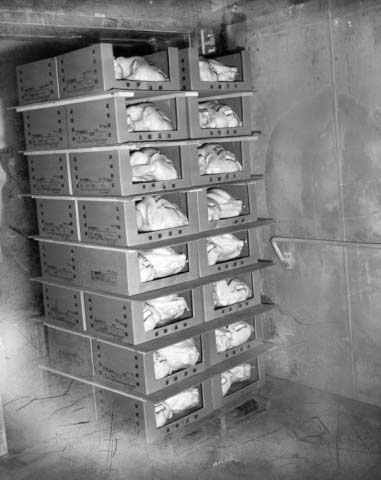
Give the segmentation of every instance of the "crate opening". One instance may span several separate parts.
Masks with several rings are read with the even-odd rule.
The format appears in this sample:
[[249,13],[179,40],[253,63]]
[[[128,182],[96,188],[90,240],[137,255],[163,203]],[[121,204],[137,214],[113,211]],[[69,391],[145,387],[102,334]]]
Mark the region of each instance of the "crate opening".
[[158,429],[168,425],[172,425],[176,422],[181,420],[187,423],[190,415],[204,408],[203,390],[202,385],[198,385],[167,399],[155,405],[156,422],[156,426]]
[[[127,74],[127,77],[121,78],[117,78],[121,75],[116,75],[116,79],[124,82],[129,80],[135,82],[135,81],[148,82],[166,82],[170,81],[170,72],[168,51],[162,51],[151,53],[147,48],[141,49],[139,53],[136,49],[131,49],[131,46],[120,45],[116,45],[112,45],[113,56],[114,60],[122,58],[124,59],[120,61],[120,66],[115,67],[115,75],[118,71],[118,74],[122,73],[120,69],[122,66],[123,74]],[[153,69],[150,68],[152,65]]]
[[[249,241],[249,231],[245,231],[241,232],[235,232],[231,234],[233,236],[244,243],[240,251],[239,250],[240,247],[235,239],[229,240],[218,241],[218,237],[213,241],[214,236],[209,237],[206,241],[206,246],[208,259],[208,263],[210,266],[217,265],[221,267],[225,265],[229,266],[230,262],[235,262],[250,257],[252,254]],[[220,247],[222,250],[222,255],[229,253],[231,253],[230,257],[226,260],[218,260],[219,250]],[[233,266],[239,266],[239,262],[237,264]],[[217,261],[215,261],[216,255],[217,257]],[[215,249],[214,253],[212,249]]]
[[255,321],[253,317],[250,319],[245,319],[241,321],[229,324],[215,330],[215,350],[220,354],[227,352],[226,358],[228,358],[230,353],[234,354],[242,353],[243,349],[241,346],[245,346],[256,339]]
[[227,397],[259,381],[259,377],[258,360],[254,359],[256,360],[244,363],[224,372],[220,376],[221,380],[222,392],[223,396]]
[[172,132],[178,130],[177,109],[176,98],[170,98],[172,99],[161,100],[157,100],[149,102],[136,102],[132,103],[126,99],[126,119],[128,132],[146,132],[161,133],[165,135],[166,132]]
[[[160,321],[152,328],[148,329],[146,314],[147,313],[149,314],[152,307],[155,309],[155,300],[146,302],[145,309],[147,304],[148,305],[145,311],[146,313],[143,313],[144,317],[145,330],[148,331],[152,330],[157,332],[168,333],[166,326],[167,327],[176,324],[193,317],[194,313],[193,306],[193,294],[191,290],[189,291],[183,292],[176,297],[179,297],[174,300],[177,304],[179,309],[178,311],[184,310],[181,315],[177,316],[177,311],[173,309],[174,317],[164,321]],[[162,306],[155,310],[151,315],[160,315],[164,311],[165,313],[165,308]],[[171,306],[169,306],[169,312],[173,311],[172,310]],[[159,300],[163,297],[160,297],[156,300]],[[177,327],[174,328],[177,330]],[[176,304],[174,307],[176,308]]]
[[[219,76],[220,80],[202,80],[199,71],[199,78],[201,82],[206,82],[216,83],[220,82],[233,84],[239,82],[244,82],[243,73],[242,56],[240,51],[235,53],[229,54],[221,56],[217,56],[214,54],[208,54],[201,56],[207,60],[214,60],[222,64],[224,67],[212,67],[212,71],[218,70],[216,72],[223,76]],[[235,77],[233,80],[229,80],[225,73],[226,67],[232,67],[236,69]]]
[[243,102],[242,97],[228,97],[220,100],[212,101],[214,102],[218,102],[218,106],[216,108],[208,109],[208,113],[206,113],[206,107],[212,104],[211,100],[205,102],[198,98],[198,112],[200,128],[210,130],[217,133],[221,136],[224,129],[235,129],[244,127],[243,106]]
[[175,182],[183,177],[180,153],[180,147],[175,146],[155,148],[153,145],[153,148],[145,148],[130,151],[130,163],[132,170],[132,183],[137,184],[146,184],[149,188],[152,183],[172,181]]
[[[251,272],[237,276],[228,278],[221,280],[221,284],[216,285],[217,282],[213,284],[214,311],[219,311],[228,308],[233,309],[233,306],[238,306],[239,308],[250,305],[248,304],[258,292],[254,292],[254,286]],[[224,302],[224,305],[220,304]]]
[[216,142],[211,143],[209,142],[201,144],[198,148],[199,172],[200,176],[204,176],[208,177],[212,180],[217,176],[226,176],[218,180],[222,181],[225,179],[229,179],[243,170],[244,166],[242,162],[242,151],[241,142],[224,142],[219,143],[217,138]]

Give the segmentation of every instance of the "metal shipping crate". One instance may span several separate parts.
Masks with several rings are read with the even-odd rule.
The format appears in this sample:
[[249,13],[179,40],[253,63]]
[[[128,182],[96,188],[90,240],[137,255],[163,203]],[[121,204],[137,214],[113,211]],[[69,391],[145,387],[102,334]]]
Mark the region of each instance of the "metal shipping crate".
[[72,194],[69,169],[69,163],[66,154],[48,154],[44,155],[28,155],[28,163],[31,193],[33,195],[68,195]]
[[96,389],[96,400],[98,416],[99,420],[109,421],[108,419],[112,416],[113,428],[119,430],[141,436],[148,442],[154,441],[166,434],[176,431],[185,426],[204,418],[212,412],[212,398],[211,383],[209,379],[192,387],[198,389],[200,403],[196,406],[179,413],[175,413],[162,427],[157,427],[155,409],[160,410],[160,402],[136,399],[103,389]]
[[226,380],[222,374],[215,375],[211,378],[213,399],[213,409],[217,409],[223,407],[235,404],[240,401],[244,402],[244,401],[249,399],[251,395],[255,394],[261,386],[263,386],[265,379],[265,372],[263,355],[256,358],[245,362],[251,364],[251,374],[249,379],[232,383],[227,392],[223,392],[222,382]]
[[26,150],[30,151],[39,150],[54,150],[68,148],[68,135],[67,131],[65,107],[61,106],[59,107],[48,107],[34,110],[30,110],[23,112],[24,127]]
[[178,254],[184,255],[187,261],[186,265],[181,272],[162,278],[156,278],[150,281],[144,282],[140,281],[139,258],[144,261],[143,257],[145,250],[132,250],[114,249],[103,247],[80,247],[80,269],[83,286],[100,290],[106,292],[124,295],[133,295],[169,286],[174,286],[198,278],[197,247],[196,242],[186,242],[170,246]]
[[[246,318],[241,319],[239,323],[244,322],[248,324],[252,327],[252,333],[249,339],[245,342],[239,345],[235,345],[228,347],[228,340],[226,343],[227,348],[223,350],[222,346],[219,348],[217,344],[217,335],[214,329],[205,333],[205,339],[207,346],[207,350],[208,365],[214,365],[226,360],[227,359],[251,350],[258,346],[261,342],[263,338],[262,325],[262,320],[261,316],[250,315]],[[219,327],[218,331],[224,333],[224,328],[235,323],[234,321]],[[234,337],[231,341],[234,342]]]
[[127,200],[109,200],[105,199],[83,200],[78,201],[79,218],[81,237],[83,241],[105,245],[116,246],[133,246],[165,239],[178,238],[198,232],[197,199],[197,192],[171,192],[159,196],[179,207],[180,211],[188,218],[188,225],[146,232],[138,232],[136,205],[143,197],[137,197]]
[[202,189],[198,191],[198,205],[199,213],[200,231],[209,231],[216,229],[238,225],[242,225],[243,228],[246,223],[257,221],[257,212],[256,197],[255,182],[248,183],[237,183],[224,185],[215,187],[223,190],[232,196],[233,198],[242,202],[242,210],[239,216],[208,221],[208,204],[207,189]]
[[200,276],[206,276],[225,271],[227,272],[233,269],[256,263],[258,262],[259,253],[257,239],[257,233],[255,229],[250,229],[231,232],[235,237],[245,242],[245,243],[240,255],[236,258],[230,260],[219,262],[213,265],[209,264],[208,252],[211,247],[214,235],[213,233],[207,238],[198,239],[198,250],[199,268]]
[[40,257],[42,276],[47,279],[57,280],[69,284],[80,285],[81,283],[79,263],[79,251],[78,247],[53,243],[49,242],[39,241]]
[[[148,192],[186,188],[192,186],[192,175],[193,165],[198,160],[190,156],[194,151],[191,145],[177,145],[173,143],[164,142],[159,145],[138,144],[130,149],[103,149],[98,151],[80,152],[70,153],[70,169],[74,195],[82,196],[89,195],[116,196],[141,195]],[[137,182],[133,181],[132,168],[130,162],[130,156],[143,148],[151,148],[153,147],[172,161],[179,178],[170,180]]]
[[[188,137],[186,108],[190,97],[198,96],[195,92],[184,92],[146,98],[137,100],[123,97],[123,93],[117,92],[112,98],[99,99],[67,105],[66,109],[69,147],[77,148],[101,145],[110,145],[128,142],[142,142],[154,140],[180,140]],[[166,115],[172,122],[173,130],[136,131],[128,132],[127,110],[129,106],[147,102],[151,103]]]
[[[234,154],[237,160],[242,166],[242,171],[219,173],[201,175],[199,165],[197,165],[198,168],[192,169],[193,177],[193,185],[209,185],[214,186],[219,183],[226,182],[250,179],[251,173],[250,140],[254,140],[257,138],[250,138],[247,140],[228,138],[210,139],[200,140],[198,143],[198,147],[200,148],[209,144],[213,144],[220,145],[224,149]],[[195,158],[199,158],[199,152],[195,145],[193,155]]]
[[125,346],[120,346],[98,340],[92,340],[92,345],[94,358],[95,380],[100,384],[115,388],[126,393],[137,393],[148,395],[163,389],[194,375],[202,372],[208,367],[205,363],[204,356],[204,350],[203,335],[194,337],[195,343],[200,353],[199,361],[194,365],[174,372],[162,378],[155,378],[154,358],[158,355],[156,350],[140,350],[141,346],[137,346],[133,348],[129,348]]
[[127,300],[116,297],[86,293],[84,295],[84,301],[87,329],[90,335],[116,343],[121,344],[131,344],[135,345],[178,332],[202,323],[203,321],[203,310],[202,291],[201,287],[195,288],[179,292],[178,295],[184,299],[188,308],[180,317],[174,319],[163,325],[158,324],[155,328],[146,331],[144,322],[145,318],[145,312],[149,312],[145,308],[146,304],[150,305],[150,300],[142,301]]
[[201,81],[199,65],[199,56],[198,49],[194,48],[179,49],[180,68],[180,83],[183,90],[213,91],[220,92],[225,90],[234,91],[250,90],[252,88],[251,84],[250,59],[247,51],[243,51],[216,57],[207,57],[218,61],[224,65],[238,68],[237,79],[231,82],[225,81]]
[[[231,137],[243,135],[249,135],[252,133],[251,110],[252,103],[251,99],[253,92],[243,92],[241,93],[231,93],[205,97],[193,97],[189,98],[188,109],[188,119],[191,138]],[[202,107],[202,103],[211,100],[216,100],[222,104],[229,106],[235,112],[242,123],[242,126],[231,127],[227,128],[201,128],[199,116],[199,107]]]
[[68,240],[80,240],[80,234],[78,218],[78,206],[76,200],[60,199],[42,199],[40,198],[36,200],[38,222],[39,232],[42,237],[54,239]]
[[16,67],[18,95],[19,105],[23,105],[53,100],[59,98],[59,93],[56,58],[54,57],[33,62]]
[[44,284],[42,287],[44,303],[45,316],[48,323],[55,325],[59,327],[69,329],[80,332],[86,331],[86,327],[84,311],[83,294],[82,292],[68,288],[48,285]]
[[123,51],[123,47],[109,43],[99,43],[64,54],[57,57],[58,77],[62,98],[82,95],[116,89],[164,91],[168,90],[180,90],[178,58],[178,49],[171,47],[165,50],[143,56],[149,63],[158,67],[168,77],[168,81],[138,81],[122,79],[118,80],[115,78],[114,59],[120,56],[132,57]]
[[204,317],[205,321],[213,320],[233,313],[242,311],[242,310],[261,304],[261,294],[260,285],[261,287],[260,271],[255,271],[238,275],[234,275],[234,271],[231,271],[227,277],[226,280],[237,278],[245,283],[251,289],[251,296],[245,300],[237,303],[220,307],[214,307],[214,283],[207,284],[203,286],[204,310]]

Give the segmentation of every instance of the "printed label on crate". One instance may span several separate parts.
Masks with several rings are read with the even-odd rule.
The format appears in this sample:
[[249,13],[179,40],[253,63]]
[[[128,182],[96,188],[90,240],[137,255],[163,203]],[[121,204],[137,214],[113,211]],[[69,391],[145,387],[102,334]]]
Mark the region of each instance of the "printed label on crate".
[[108,193],[113,187],[113,179],[109,178],[103,178],[98,180],[88,179],[89,178],[84,179],[80,178],[82,179],[77,180],[77,188],[81,191],[86,191],[86,192],[90,190],[101,194]]
[[132,373],[127,372],[119,373],[121,372],[116,372],[110,368],[102,366],[102,377],[113,382],[126,386],[129,388],[135,388],[136,386],[136,380]]
[[77,316],[77,312],[69,310],[64,311],[60,311],[57,307],[52,307],[49,312],[49,316],[53,319],[60,322],[65,323],[69,325],[74,325],[76,322]]
[[76,143],[88,143],[92,144],[95,142],[100,143],[104,143],[108,141],[109,135],[109,130],[107,126],[103,127],[108,129],[106,130],[100,129],[96,129],[92,131],[82,130],[76,130]]
[[56,193],[60,193],[62,188],[63,188],[62,181],[63,180],[41,180],[37,179],[37,180],[33,182],[34,185],[45,192],[53,194]]
[[82,361],[81,357],[74,353],[70,352],[66,350],[62,350],[58,348],[56,351],[56,356],[59,360],[69,364],[72,366],[81,366],[83,362]]
[[115,271],[110,270],[104,271],[94,270],[90,270],[91,280],[104,283],[109,284],[113,286],[117,285],[118,281],[118,273]]
[[43,85],[37,89],[33,87],[27,88],[23,90],[23,96],[29,100],[35,100],[35,101],[48,99],[49,98],[51,93],[50,90],[50,85]]
[[70,281],[74,279],[74,276],[73,269],[69,267],[64,267],[58,268],[60,267],[52,265],[48,265],[46,268],[47,275],[54,278],[60,278],[66,280],[70,280]]
[[[80,90],[92,90],[94,87],[95,83],[97,83],[97,80],[93,78],[93,71],[92,70],[83,72],[83,78],[79,79],[76,78],[67,80],[65,82],[65,88],[66,92],[71,93]],[[86,76],[89,75],[89,77]]]
[[52,134],[54,133],[45,135],[39,134],[33,134],[31,135],[31,139],[32,145],[37,146],[54,146],[59,145],[61,140],[58,134]]
[[63,237],[71,237],[73,228],[71,225],[64,223],[60,224],[56,224],[51,222],[47,222],[45,221],[43,225],[43,230],[45,234]]
[[[93,321],[95,331],[96,331],[103,334],[118,337],[124,337],[124,330],[115,326],[116,325],[110,325],[105,322],[97,319]],[[128,325],[122,324],[125,328]]]
[[[106,230],[102,230],[95,227],[88,227],[87,232],[86,230],[87,235],[86,235],[88,239],[96,241],[102,240],[111,243],[115,243],[118,239],[118,233],[116,232],[111,231],[107,229]],[[117,228],[117,226],[114,227]]]

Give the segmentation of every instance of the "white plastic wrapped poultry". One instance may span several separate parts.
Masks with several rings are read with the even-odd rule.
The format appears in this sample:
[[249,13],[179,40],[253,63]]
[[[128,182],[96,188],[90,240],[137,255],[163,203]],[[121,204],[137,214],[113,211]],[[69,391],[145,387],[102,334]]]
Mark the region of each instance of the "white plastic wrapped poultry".
[[134,183],[152,181],[172,180],[178,178],[178,174],[173,164],[174,163],[158,150],[154,148],[143,148],[139,150],[133,151],[130,156],[130,162],[132,169],[132,180]]
[[221,81],[232,82],[236,80],[238,71],[237,67],[233,67],[227,66],[216,60],[212,59],[206,59],[203,57],[199,57],[199,61],[200,81],[209,81],[214,82]]
[[232,128],[242,126],[242,123],[238,116],[234,111],[229,105],[223,104],[216,100],[212,100],[208,101],[199,103],[199,119],[201,128]]
[[159,428],[164,425],[172,418],[174,414],[178,414],[191,409],[195,407],[200,405],[200,397],[199,390],[194,387],[188,389],[155,405],[156,426]]
[[221,375],[221,379],[222,395],[225,396],[228,392],[233,384],[239,382],[245,381],[250,379],[252,366],[248,363],[244,363],[229,370],[222,373]]
[[156,278],[160,278],[173,275],[182,271],[187,263],[187,259],[185,254],[178,254],[172,247],[161,247],[156,249],[141,251],[138,252],[138,259],[140,275],[140,281],[145,282],[153,280]]
[[216,349],[218,353],[222,353],[232,348],[234,348],[248,341],[251,336],[253,332],[253,326],[246,322],[241,321],[216,330],[215,329]]
[[210,237],[207,238],[207,245],[208,265],[214,265],[218,262],[222,262],[230,260],[239,257],[245,244],[245,241],[238,238],[229,232],[228,234],[226,234]]
[[137,227],[139,232],[146,232],[160,230],[188,225],[189,223],[188,218],[181,211],[177,205],[160,196],[149,196],[136,203],[136,213]]
[[156,66],[147,62],[147,60],[143,57],[138,56],[126,57],[121,56],[114,59],[114,69],[115,79],[119,80],[122,79],[137,81],[168,81],[167,76]]
[[219,144],[202,144],[198,149],[198,156],[200,172],[200,175],[216,174],[242,171],[242,165],[236,158],[235,154],[225,149]]
[[127,116],[127,128],[128,132],[143,131],[154,131],[173,130],[172,122],[159,108],[152,103],[148,102],[139,103],[127,106],[126,110]]
[[207,191],[208,207],[208,215],[209,221],[214,220],[217,212],[219,211],[219,218],[216,220],[227,218],[235,217],[240,215],[242,211],[243,205],[242,201],[236,199],[226,191],[222,189],[218,188],[212,188]]
[[[200,357],[200,353],[193,339],[187,339],[187,340],[159,349],[155,354],[154,358],[155,374],[157,379],[162,378],[177,370],[188,368],[196,364]],[[165,360],[169,368],[168,372],[163,359]]]
[[170,295],[152,299],[144,303],[143,309],[144,327],[146,332],[154,329],[158,326],[166,325],[169,322],[182,316],[185,311],[189,311],[189,308],[185,299],[177,294],[172,294]]
[[213,286],[214,306],[218,307],[222,307],[234,304],[245,300],[251,296],[251,290],[246,283],[237,278],[231,279],[224,279],[214,283]]

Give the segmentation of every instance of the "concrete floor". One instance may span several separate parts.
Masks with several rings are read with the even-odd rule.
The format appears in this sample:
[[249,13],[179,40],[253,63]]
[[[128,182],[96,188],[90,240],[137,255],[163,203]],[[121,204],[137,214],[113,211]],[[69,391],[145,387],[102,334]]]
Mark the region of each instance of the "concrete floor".
[[[215,480],[276,480],[353,479],[370,480],[381,479],[381,409],[281,380],[269,379],[263,390],[263,397],[267,402],[267,408],[258,413],[245,414],[236,410],[193,427],[185,434],[180,432],[160,444],[148,446],[138,442],[113,425],[103,429],[96,427],[84,402],[85,395],[74,401],[68,397],[71,386],[65,388],[64,394],[38,400],[44,402],[45,418],[35,418],[24,428],[22,422],[22,413],[25,409],[19,409],[20,415],[8,429],[10,443],[13,447],[10,455],[0,460],[0,480],[80,480],[84,479],[137,480],[202,479]],[[46,425],[60,413],[61,422],[47,435]],[[42,430],[40,421],[44,423],[44,436],[37,434]],[[62,406],[56,402],[64,398]]]

